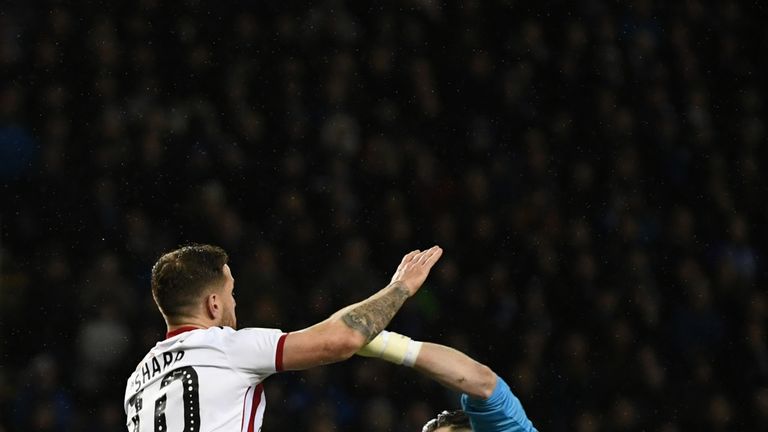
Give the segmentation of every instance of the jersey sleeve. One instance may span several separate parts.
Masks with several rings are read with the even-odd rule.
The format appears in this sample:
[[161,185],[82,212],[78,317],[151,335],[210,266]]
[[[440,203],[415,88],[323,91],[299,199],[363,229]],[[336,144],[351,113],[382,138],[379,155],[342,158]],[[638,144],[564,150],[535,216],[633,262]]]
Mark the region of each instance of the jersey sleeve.
[[486,400],[473,398],[465,394],[461,395],[461,403],[470,420],[474,432],[538,432],[528,418],[519,400],[512,392],[504,380],[499,377],[492,395]]
[[247,374],[263,377],[282,370],[282,349],[286,334],[276,329],[254,328],[247,328],[231,332],[227,335],[225,352],[233,368]]

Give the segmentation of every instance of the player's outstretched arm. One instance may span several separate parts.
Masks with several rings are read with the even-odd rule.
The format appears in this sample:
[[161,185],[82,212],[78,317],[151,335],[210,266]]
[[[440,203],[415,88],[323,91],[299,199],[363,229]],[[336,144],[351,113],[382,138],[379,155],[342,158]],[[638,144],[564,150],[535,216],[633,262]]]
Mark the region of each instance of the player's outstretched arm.
[[414,368],[428,377],[449,388],[479,399],[487,399],[493,393],[498,376],[488,367],[476,361],[467,355],[450,347],[434,343],[414,341],[407,337],[394,332],[384,331],[356,354],[363,356],[380,358],[396,364],[400,364]]
[[298,370],[345,360],[376,337],[388,324],[406,300],[417,292],[426,279],[430,270],[443,253],[441,248],[435,246],[425,251],[413,251],[404,256],[389,285],[367,299],[343,308],[327,319],[306,329],[289,334],[285,340],[282,359],[284,370]]
[[414,341],[407,337],[393,332],[383,331],[357,354],[379,358],[395,363],[412,367],[432,379],[452,389],[462,393],[461,403],[475,431],[497,431],[536,432],[517,397],[513,394],[508,385],[489,368],[461,352],[452,348],[438,344]]
[[467,355],[455,349],[443,345],[425,342],[421,348],[413,367],[420,372],[443,385],[454,390],[478,399],[488,399],[494,391],[498,376],[488,367],[476,361]]

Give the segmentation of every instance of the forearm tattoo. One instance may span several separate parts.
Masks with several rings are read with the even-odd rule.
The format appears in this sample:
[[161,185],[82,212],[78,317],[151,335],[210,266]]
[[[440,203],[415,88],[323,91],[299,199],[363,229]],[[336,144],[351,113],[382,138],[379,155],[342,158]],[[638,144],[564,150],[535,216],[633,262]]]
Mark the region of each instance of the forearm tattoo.
[[345,324],[351,328],[361,333],[366,339],[366,343],[370,342],[379,333],[385,328],[408,297],[409,293],[406,287],[403,283],[398,281],[390,285],[390,289],[382,295],[372,299],[366,300],[344,314],[342,318]]

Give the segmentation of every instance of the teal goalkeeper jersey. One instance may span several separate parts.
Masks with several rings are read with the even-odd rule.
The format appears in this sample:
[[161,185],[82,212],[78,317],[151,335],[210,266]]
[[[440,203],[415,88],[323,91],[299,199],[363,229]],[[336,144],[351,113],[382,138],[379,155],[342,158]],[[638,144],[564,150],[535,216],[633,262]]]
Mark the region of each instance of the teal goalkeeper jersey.
[[519,400],[512,392],[504,380],[498,377],[495,388],[491,396],[486,400],[472,398],[465,394],[461,395],[461,405],[469,418],[474,432],[538,432],[527,417],[525,412]]

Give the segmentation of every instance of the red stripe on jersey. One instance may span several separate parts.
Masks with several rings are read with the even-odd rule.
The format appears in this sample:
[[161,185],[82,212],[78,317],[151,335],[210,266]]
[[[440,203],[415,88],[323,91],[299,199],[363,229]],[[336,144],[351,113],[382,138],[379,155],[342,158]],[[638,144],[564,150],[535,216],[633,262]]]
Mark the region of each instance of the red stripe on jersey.
[[284,346],[285,340],[289,333],[284,333],[286,334],[281,335],[278,341],[277,346],[275,358],[275,363],[276,371],[281,372],[283,369],[283,356]]
[[176,329],[172,331],[167,332],[166,337],[166,339],[168,339],[178,335],[185,332],[200,329],[200,327],[190,326],[184,326]]
[[243,404],[241,419],[241,432],[242,432],[244,423],[245,407],[246,402],[249,391],[250,393],[251,387],[249,386],[244,397]]
[[263,386],[264,385],[260,384],[255,387],[253,396],[252,401],[252,405],[250,415],[249,423],[247,432],[255,432],[254,425],[255,416],[258,409],[259,404],[260,404],[263,391]]

